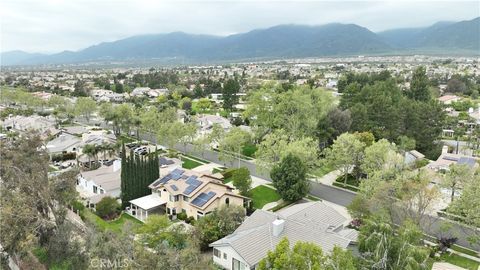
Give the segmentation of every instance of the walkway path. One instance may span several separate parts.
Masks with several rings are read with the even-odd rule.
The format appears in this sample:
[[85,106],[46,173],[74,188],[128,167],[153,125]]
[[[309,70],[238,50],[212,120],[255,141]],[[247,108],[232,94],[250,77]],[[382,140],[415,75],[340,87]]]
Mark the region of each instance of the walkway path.
[[332,185],[335,181],[341,174],[342,173],[338,170],[334,170],[324,175],[325,176],[315,178],[315,181],[319,182],[325,185]]

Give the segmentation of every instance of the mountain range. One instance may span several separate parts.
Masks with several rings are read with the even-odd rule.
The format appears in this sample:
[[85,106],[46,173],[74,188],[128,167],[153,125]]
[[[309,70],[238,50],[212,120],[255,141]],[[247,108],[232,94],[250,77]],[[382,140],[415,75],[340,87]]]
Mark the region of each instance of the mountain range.
[[397,29],[375,33],[363,27],[353,24],[345,24],[335,23],[319,26],[289,25],[281,25],[223,37],[207,35],[197,35],[180,32],[135,36],[111,42],[101,43],[76,52],[68,51],[49,55],[16,51],[1,53],[1,65],[19,65],[58,64],[92,62],[127,61],[142,61],[149,60],[169,62],[185,62],[192,63],[291,58],[334,56],[419,53],[450,54],[465,54],[476,55],[480,54],[480,17],[468,21],[454,22],[439,22],[429,27]]

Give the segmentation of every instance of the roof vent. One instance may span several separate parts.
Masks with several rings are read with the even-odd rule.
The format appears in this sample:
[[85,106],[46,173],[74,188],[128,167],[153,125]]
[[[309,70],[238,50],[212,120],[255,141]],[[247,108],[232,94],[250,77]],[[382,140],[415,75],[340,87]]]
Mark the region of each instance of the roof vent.
[[285,220],[279,219],[278,219],[272,222],[272,230],[273,236],[279,236],[282,232],[284,228],[284,226]]

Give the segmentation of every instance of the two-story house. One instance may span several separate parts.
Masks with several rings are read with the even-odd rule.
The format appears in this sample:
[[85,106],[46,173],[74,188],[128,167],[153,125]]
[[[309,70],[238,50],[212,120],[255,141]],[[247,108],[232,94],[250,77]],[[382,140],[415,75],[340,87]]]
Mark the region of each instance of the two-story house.
[[177,214],[183,212],[189,217],[199,218],[206,215],[222,205],[234,205],[247,206],[249,199],[234,192],[233,188],[224,184],[221,179],[211,175],[200,173],[194,171],[177,168],[167,174],[156,180],[149,186],[152,190],[152,194],[130,201],[130,206],[126,209],[128,213],[139,220],[144,221],[147,217],[153,213],[160,214],[166,213],[170,218],[175,219]]

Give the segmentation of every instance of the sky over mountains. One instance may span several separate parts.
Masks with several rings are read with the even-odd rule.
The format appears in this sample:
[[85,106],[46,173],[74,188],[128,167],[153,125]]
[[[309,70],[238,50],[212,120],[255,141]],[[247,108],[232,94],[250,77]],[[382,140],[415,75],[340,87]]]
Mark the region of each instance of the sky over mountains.
[[426,27],[438,21],[459,21],[479,17],[480,2],[476,1],[293,1],[267,1],[178,1],[122,0],[112,1],[78,0],[63,1],[55,0],[8,0],[0,2],[0,16],[2,20],[1,51],[21,50],[29,52],[55,53],[65,50],[79,50],[98,43],[117,40],[138,35],[182,31],[188,33],[226,36],[237,33],[244,33],[254,29],[268,28],[272,26],[286,24],[309,25],[321,25],[333,22],[349,24],[353,23],[365,27],[374,32],[397,28]]
[[281,25],[264,29],[253,30],[245,33],[231,35],[224,37],[218,36],[189,34],[181,32],[135,36],[111,42],[104,42],[76,52],[68,51],[50,55],[30,54],[19,51],[8,52],[2,54],[2,65],[62,64],[66,63],[124,61],[136,61],[153,60],[161,62],[178,63],[197,63],[248,60],[257,60],[314,57],[330,56],[417,53],[478,55],[480,51],[480,17],[472,20],[457,22],[440,22],[428,27],[399,29],[375,33],[364,27],[354,24],[342,24],[336,23],[317,26],[293,25]]

